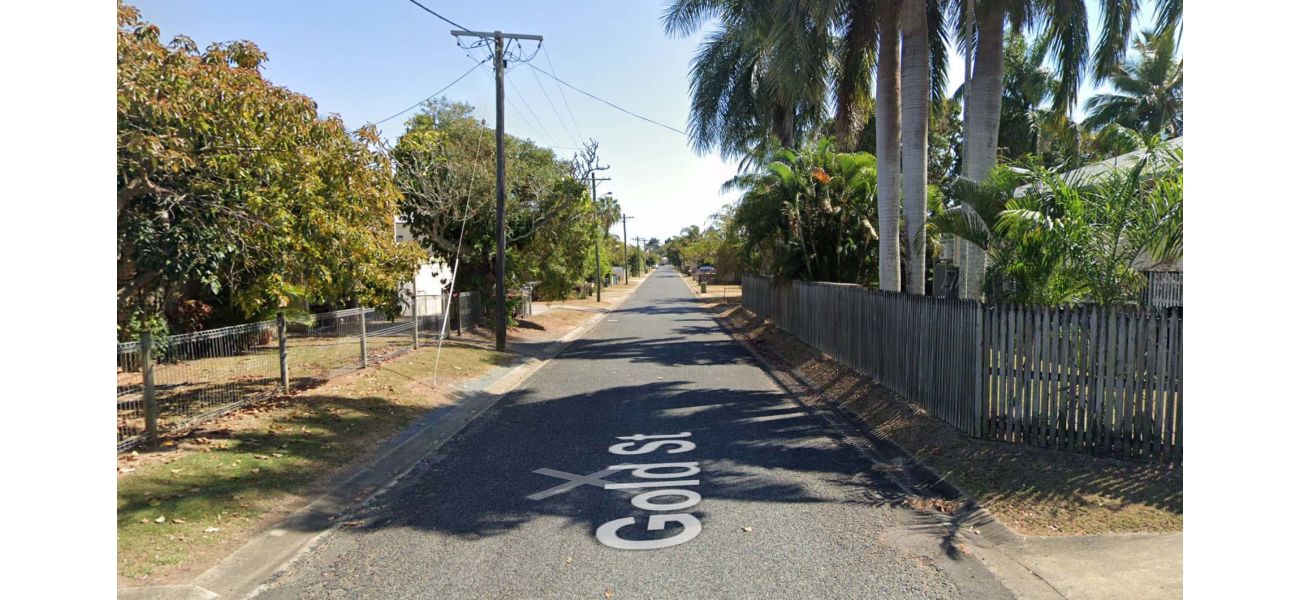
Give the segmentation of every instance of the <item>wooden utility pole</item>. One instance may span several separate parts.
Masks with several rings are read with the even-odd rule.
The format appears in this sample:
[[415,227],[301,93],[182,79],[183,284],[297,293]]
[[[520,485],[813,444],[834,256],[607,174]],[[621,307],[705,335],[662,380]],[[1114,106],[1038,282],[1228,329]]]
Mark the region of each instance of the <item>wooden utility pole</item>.
[[496,238],[496,347],[497,351],[504,351],[506,344],[506,300],[505,277],[506,244],[505,223],[505,167],[504,144],[505,127],[504,122],[505,84],[505,40],[532,40],[540,43],[543,39],[541,35],[518,34],[507,34],[500,31],[488,32],[480,32],[460,30],[452,30],[451,35],[458,37],[466,36],[493,40],[496,93],[496,191],[497,201],[495,230]]
[[[600,248],[604,241],[605,229],[604,223],[601,219],[601,215],[597,214],[597,218],[600,222],[601,230],[596,243],[595,256],[595,285],[596,297],[598,304],[601,300],[601,294],[603,275],[601,267],[601,261]],[[610,178],[596,178],[596,171],[607,170],[608,166],[601,167],[597,165],[592,167],[590,175],[593,209],[597,208],[597,200],[596,187],[598,181],[608,181]]]
[[633,238],[636,242],[638,262],[639,263],[638,274],[644,276],[645,272],[644,254],[641,249],[642,238],[639,235]]
[[627,256],[627,232],[626,223],[629,218],[635,218],[622,214],[623,234],[623,262],[625,285],[630,284],[630,269]]

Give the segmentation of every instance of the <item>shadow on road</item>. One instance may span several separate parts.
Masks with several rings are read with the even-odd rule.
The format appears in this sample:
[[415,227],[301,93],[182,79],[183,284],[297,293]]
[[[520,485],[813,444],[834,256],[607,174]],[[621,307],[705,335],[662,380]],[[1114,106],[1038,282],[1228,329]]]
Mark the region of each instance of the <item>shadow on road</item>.
[[[626,500],[637,491],[608,491],[587,485],[536,502],[525,497],[565,481],[532,472],[536,468],[549,468],[580,475],[593,474],[619,462],[656,462],[666,460],[614,456],[605,450],[616,436],[637,433],[637,423],[654,423],[654,433],[691,430],[698,449],[674,460],[699,460],[703,469],[697,491],[707,500],[690,512],[707,521],[709,499],[769,503],[860,503],[866,505],[899,505],[909,496],[851,447],[832,435],[822,419],[777,391],[745,391],[721,388],[686,388],[684,382],[654,382],[548,399],[539,398],[529,389],[512,394],[441,450],[441,461],[429,467],[363,512],[359,531],[401,528],[434,531],[468,540],[505,534],[539,518],[563,518],[569,525],[592,530],[613,518],[650,514],[630,506]],[[591,424],[599,433],[571,431],[575,424]],[[816,486],[805,485],[808,473],[815,473]],[[610,483],[629,479],[615,474]]]

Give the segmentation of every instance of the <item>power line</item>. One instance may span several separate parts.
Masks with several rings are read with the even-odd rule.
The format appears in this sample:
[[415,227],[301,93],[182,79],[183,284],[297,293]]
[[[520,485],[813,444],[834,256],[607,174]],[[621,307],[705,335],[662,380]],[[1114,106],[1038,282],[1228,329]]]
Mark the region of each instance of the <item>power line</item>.
[[408,0],[408,1],[434,16],[449,24],[450,24],[463,30],[468,30],[469,28],[456,23],[432,10],[415,0]]
[[[549,146],[555,146],[554,140],[544,128],[530,120],[527,113],[520,109],[509,95],[504,95],[505,100],[519,117],[521,122],[534,134],[539,138],[545,137],[550,142]],[[507,86],[527,106],[526,102],[512,83],[508,83]],[[495,80],[491,74],[486,74],[489,80],[493,81],[495,86]],[[490,60],[490,57],[483,60]]]
[[[556,82],[555,84],[562,98],[563,103],[566,107],[567,111],[579,138],[583,137],[581,130],[577,123],[562,87]],[[552,73],[557,72],[549,56],[549,52],[543,44],[541,48],[543,54],[547,61]]]
[[573,89],[578,92],[627,114],[637,118],[683,135],[688,135],[685,131],[673,127],[633,112],[575,86],[559,78],[553,74],[533,65],[530,63],[523,63],[527,66],[544,74],[558,82]]
[[485,62],[490,59],[483,59],[450,83],[416,103],[390,116],[370,124],[377,126],[381,124],[408,112],[413,109],[418,107],[444,92],[476,70]]
[[533,110],[529,102],[524,97],[512,81],[507,80],[507,86],[523,104],[528,113],[532,118],[531,123],[536,123],[537,127],[540,131],[552,145],[555,145],[555,139],[542,124],[540,119]]
[[532,71],[533,76],[544,96],[544,97],[565,133],[575,144],[579,143],[577,139],[569,129],[568,125],[564,121],[562,116],[558,111],[537,74],[536,71]]
[[[555,141],[545,129],[528,118],[528,114],[519,108],[510,97],[506,96],[506,101],[520,118],[521,122],[534,134],[539,138],[545,136],[550,141],[549,145],[538,140],[533,141],[536,145],[563,150],[581,150],[582,148],[574,146],[567,146],[556,144]],[[511,83],[509,87],[524,104],[528,106],[526,101],[516,87]],[[466,52],[467,57],[471,62],[475,58],[468,53],[475,47],[462,47]],[[492,56],[488,55],[483,61],[492,60]],[[514,66],[506,71],[512,71]],[[492,76],[488,74],[489,80]],[[532,113],[530,108],[528,113]]]

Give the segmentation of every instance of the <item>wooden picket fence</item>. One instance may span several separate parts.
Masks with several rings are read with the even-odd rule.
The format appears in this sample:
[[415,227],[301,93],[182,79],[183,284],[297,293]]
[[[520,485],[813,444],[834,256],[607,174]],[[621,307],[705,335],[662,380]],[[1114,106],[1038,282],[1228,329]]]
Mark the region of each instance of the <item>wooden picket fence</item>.
[[766,277],[747,275],[742,278],[743,302],[747,309],[926,409],[934,416],[975,437],[1131,459],[1180,463],[1182,459],[1182,318],[1180,309],[1144,310],[1088,307],[1037,308],[982,305],[973,301],[946,300],[870,290],[855,285],[797,281],[779,284]]

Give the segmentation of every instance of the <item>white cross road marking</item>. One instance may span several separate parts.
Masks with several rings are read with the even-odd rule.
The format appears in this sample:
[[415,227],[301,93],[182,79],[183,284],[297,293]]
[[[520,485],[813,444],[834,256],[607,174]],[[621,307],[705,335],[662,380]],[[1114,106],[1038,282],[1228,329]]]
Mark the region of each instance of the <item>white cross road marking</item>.
[[618,469],[607,469],[588,475],[580,475],[547,468],[542,468],[532,471],[535,473],[568,480],[564,483],[528,496],[527,499],[538,500],[569,491],[583,485],[590,485],[603,488],[610,483],[601,478],[618,472]]

